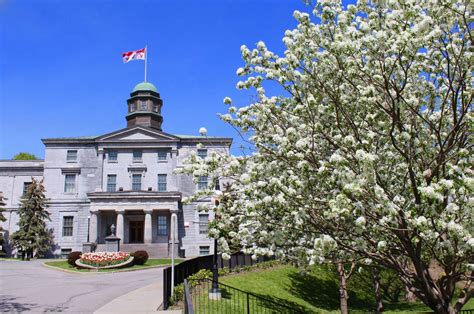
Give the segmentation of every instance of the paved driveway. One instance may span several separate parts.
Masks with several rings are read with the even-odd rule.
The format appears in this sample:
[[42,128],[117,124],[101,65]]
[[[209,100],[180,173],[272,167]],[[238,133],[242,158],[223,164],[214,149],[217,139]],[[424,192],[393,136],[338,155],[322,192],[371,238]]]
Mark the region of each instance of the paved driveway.
[[[23,311],[46,312],[56,312],[61,311],[90,313],[106,304],[115,298],[147,285],[162,282],[162,269],[158,268],[136,271],[116,273],[92,273],[80,274],[68,273],[47,268],[42,265],[42,261],[32,261],[28,262],[16,261],[0,261],[0,312],[16,312]],[[156,298],[162,299],[161,295]]]

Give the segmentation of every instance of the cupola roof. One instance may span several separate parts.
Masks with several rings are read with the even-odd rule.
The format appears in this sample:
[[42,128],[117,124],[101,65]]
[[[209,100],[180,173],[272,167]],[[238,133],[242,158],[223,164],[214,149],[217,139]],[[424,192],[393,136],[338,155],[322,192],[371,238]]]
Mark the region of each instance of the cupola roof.
[[158,92],[156,88],[152,83],[146,82],[142,82],[138,84],[134,87],[134,88],[132,92],[143,91],[152,91],[157,93]]

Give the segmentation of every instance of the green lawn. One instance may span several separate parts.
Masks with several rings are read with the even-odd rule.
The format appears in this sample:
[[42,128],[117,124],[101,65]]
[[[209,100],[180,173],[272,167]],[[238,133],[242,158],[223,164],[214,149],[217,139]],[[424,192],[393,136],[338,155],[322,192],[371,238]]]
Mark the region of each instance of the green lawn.
[[[127,267],[118,269],[116,268],[99,270],[99,272],[111,272],[133,270],[144,269],[158,266],[171,265],[171,259],[150,259],[143,265],[134,265],[131,267]],[[69,270],[77,272],[92,272],[88,269],[78,269],[68,264],[66,260],[59,260],[57,261],[53,261],[45,262],[46,265],[58,268],[63,269]],[[175,263],[178,264],[184,260],[181,259],[175,259]]]
[[[221,283],[246,291],[251,292],[259,296],[290,307],[300,313],[339,313],[339,303],[338,280],[334,273],[323,266],[316,267],[309,273],[303,275],[295,268],[291,266],[278,266],[271,269],[253,271],[225,276],[220,278]],[[224,312],[235,313],[246,313],[247,301],[245,295],[230,289],[222,289],[222,298],[220,302],[209,300],[207,292],[211,288],[206,286],[196,287],[193,293],[193,301],[196,313]],[[352,313],[364,313],[369,312],[373,309],[374,301],[371,291],[368,291],[367,286],[360,283],[360,280],[354,280],[348,284],[349,300],[349,307]],[[395,304],[384,304],[387,313],[430,312],[429,308],[420,303],[399,303]],[[273,313],[280,312],[284,314],[285,310],[272,306],[271,302],[258,302],[250,299],[249,306],[258,312]],[[463,308],[474,308],[474,299]]]

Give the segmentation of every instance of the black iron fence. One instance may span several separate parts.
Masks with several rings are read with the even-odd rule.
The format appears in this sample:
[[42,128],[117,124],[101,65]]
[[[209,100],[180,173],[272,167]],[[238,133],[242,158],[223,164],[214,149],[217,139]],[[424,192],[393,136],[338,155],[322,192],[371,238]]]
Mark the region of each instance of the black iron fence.
[[184,283],[184,306],[185,304],[184,313],[187,314],[194,314],[194,310],[192,302],[191,294],[190,290],[191,291],[187,280],[185,278]]
[[185,306],[185,313],[191,314],[206,313],[230,313],[234,314],[243,313],[247,314],[254,313],[262,314],[271,313],[297,313],[292,308],[284,304],[276,302],[268,298],[252,293],[248,292],[220,283],[215,283],[218,287],[218,292],[213,291],[213,281],[209,279],[201,279],[189,284],[185,279],[185,296],[184,300]]
[[[206,255],[187,260],[175,266],[174,283],[175,286],[184,282],[185,279],[203,269],[211,270],[213,262],[213,255]],[[223,260],[219,254],[217,261],[218,269],[226,268],[233,269],[237,267],[252,266],[252,265],[266,261],[272,260],[274,258],[266,257],[260,257],[256,260],[252,260],[251,256],[239,252],[231,255],[230,260]],[[163,270],[163,301],[162,308],[166,310],[169,306],[169,301],[171,296],[171,292],[173,288],[171,285],[171,267],[168,267]]]

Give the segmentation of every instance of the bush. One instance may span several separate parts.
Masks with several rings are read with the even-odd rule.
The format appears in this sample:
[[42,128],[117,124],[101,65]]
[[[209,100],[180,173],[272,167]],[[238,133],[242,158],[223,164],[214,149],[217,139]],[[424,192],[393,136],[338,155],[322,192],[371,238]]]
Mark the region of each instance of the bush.
[[133,253],[134,261],[133,259],[134,264],[138,265],[142,265],[146,263],[149,257],[148,253],[145,251],[137,251]]
[[74,267],[76,266],[75,261],[81,258],[82,252],[78,251],[74,251],[70,253],[69,252],[67,259],[68,264],[69,264]]
[[[199,285],[200,282],[205,279],[211,279],[212,277],[212,272],[209,270],[205,269],[201,269],[201,270],[194,274],[188,277],[187,279],[189,283],[190,289],[195,287],[195,286]],[[173,291],[173,295],[170,299],[170,305],[175,305],[180,301],[184,300],[184,284],[182,283],[174,287]]]

